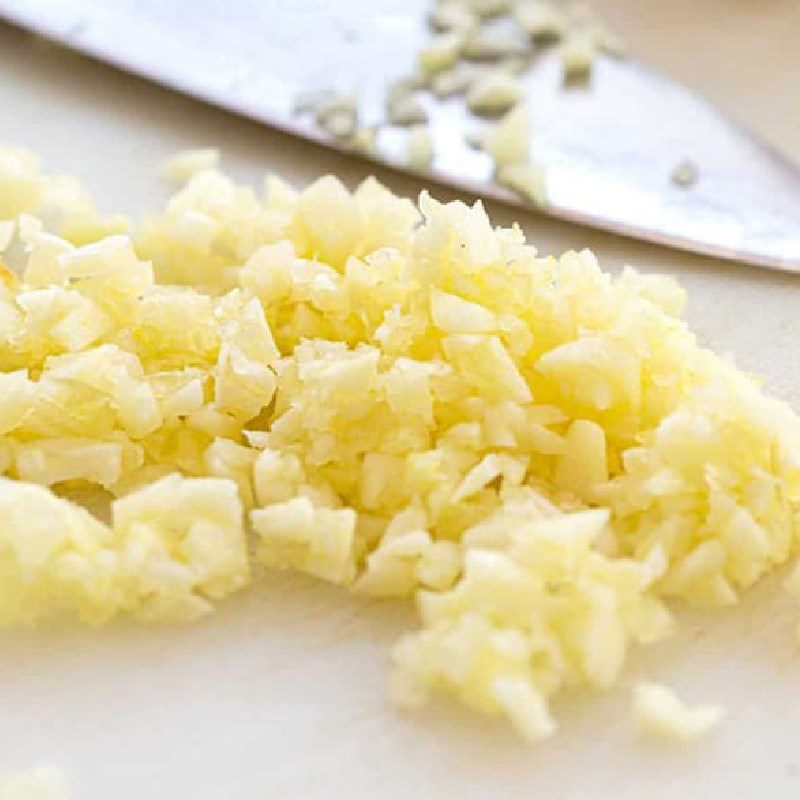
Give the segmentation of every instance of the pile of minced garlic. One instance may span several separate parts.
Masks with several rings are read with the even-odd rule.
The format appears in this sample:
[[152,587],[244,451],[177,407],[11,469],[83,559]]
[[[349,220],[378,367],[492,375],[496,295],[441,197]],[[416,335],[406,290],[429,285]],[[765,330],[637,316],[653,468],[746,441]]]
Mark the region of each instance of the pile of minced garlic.
[[[2,149],[0,160],[0,251],[5,265],[0,286],[0,561],[0,622],[10,626],[73,617],[94,625],[123,613],[148,620],[192,619],[249,583],[251,560],[273,568],[299,570],[362,595],[416,599],[421,624],[394,647],[394,693],[408,703],[441,691],[484,713],[505,716],[530,740],[554,731],[547,701],[566,686],[608,687],[618,679],[631,645],[662,639],[673,631],[672,601],[707,607],[724,605],[797,550],[800,500],[800,419],[729,362],[700,347],[681,316],[685,294],[672,279],[626,270],[617,278],[603,272],[590,251],[541,258],[517,228],[493,228],[481,204],[439,203],[423,192],[418,207],[368,179],[352,194],[330,176],[299,192],[270,177],[263,196],[229,181],[204,154],[173,165],[190,179],[161,213],[131,227],[124,218],[99,216],[86,192],[70,179],[42,176],[31,154]],[[719,710],[689,710],[663,687],[642,686],[635,707],[644,727],[686,738],[715,722]],[[107,516],[92,514],[68,498],[85,495],[89,486],[111,501]]]

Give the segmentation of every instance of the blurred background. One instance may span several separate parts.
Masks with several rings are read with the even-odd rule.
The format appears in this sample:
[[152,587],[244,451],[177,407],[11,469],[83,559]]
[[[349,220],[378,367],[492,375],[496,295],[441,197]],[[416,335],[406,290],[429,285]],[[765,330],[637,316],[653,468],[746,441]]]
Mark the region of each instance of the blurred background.
[[624,38],[634,56],[693,88],[734,118],[745,124],[787,154],[800,162],[800,0],[591,0],[590,6],[600,12]]

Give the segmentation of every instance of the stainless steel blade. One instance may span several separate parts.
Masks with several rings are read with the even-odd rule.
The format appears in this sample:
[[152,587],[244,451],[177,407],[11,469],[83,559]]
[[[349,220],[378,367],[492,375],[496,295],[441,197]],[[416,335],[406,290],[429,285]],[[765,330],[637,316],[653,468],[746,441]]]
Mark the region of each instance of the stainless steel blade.
[[[544,53],[524,76],[534,125],[532,150],[546,171],[549,201],[547,214],[694,251],[800,273],[800,170],[727,120],[692,93],[635,62],[601,58],[588,88],[563,89],[556,57]],[[361,117],[367,125],[385,120],[384,98],[388,83],[413,71],[414,55],[427,36],[424,19],[429,0],[293,0],[207,0],[203,2],[151,0],[0,0],[0,13],[9,20],[100,59],[216,105],[332,147],[341,145],[293,110],[298,94],[326,87],[358,91]],[[521,204],[515,195],[493,182],[491,159],[468,145],[464,135],[484,124],[471,115],[459,97],[441,101],[425,96],[436,153],[429,177],[479,194]],[[379,130],[377,161],[405,170],[405,130],[385,125]],[[680,188],[669,180],[674,167],[685,158],[698,165],[699,179],[691,188]]]

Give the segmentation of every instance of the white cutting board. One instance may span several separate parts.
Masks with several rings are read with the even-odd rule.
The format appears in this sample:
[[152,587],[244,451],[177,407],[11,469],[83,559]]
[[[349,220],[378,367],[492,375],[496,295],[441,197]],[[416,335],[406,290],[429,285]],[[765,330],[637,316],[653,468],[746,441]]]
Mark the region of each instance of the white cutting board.
[[[262,581],[255,589],[224,604],[217,614],[189,628],[153,629],[125,626],[95,631],[13,633],[0,638],[0,771],[51,761],[65,768],[78,800],[246,800],[326,798],[356,800],[556,798],[560,800],[707,800],[780,800],[800,797],[800,657],[795,630],[800,614],[774,585],[759,587],[737,608],[688,620],[679,638],[633,656],[622,685],[604,696],[566,696],[554,705],[562,728],[555,740],[531,749],[501,725],[441,703],[418,715],[401,714],[386,702],[387,650],[393,640],[414,621],[411,609],[394,603],[364,604],[337,590],[298,578],[279,576]],[[367,166],[281,136],[78,59],[33,45],[0,27],[0,142],[27,145],[43,155],[49,168],[80,174],[109,208],[141,211],[164,199],[155,171],[165,156],[188,145],[219,144],[227,165],[239,180],[257,180],[268,168],[300,183],[331,170],[353,182],[364,175]],[[800,279],[683,255],[530,216],[521,221],[544,252],[591,245],[612,270],[624,263],[676,273],[691,292],[690,318],[704,340],[765,377],[771,390],[800,405]],[[687,750],[638,741],[627,716],[631,682],[641,675],[671,683],[691,700],[725,703],[731,712],[728,722],[707,740]],[[413,196],[421,187],[415,181],[384,175],[396,190]],[[506,224],[512,220],[507,210],[489,205],[493,218]]]

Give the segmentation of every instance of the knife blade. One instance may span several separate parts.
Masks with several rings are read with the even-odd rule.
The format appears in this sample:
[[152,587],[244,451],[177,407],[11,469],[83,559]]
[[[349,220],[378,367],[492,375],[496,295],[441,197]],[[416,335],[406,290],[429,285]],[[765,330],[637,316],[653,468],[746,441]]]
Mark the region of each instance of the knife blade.
[[[545,214],[684,249],[770,268],[800,273],[800,168],[727,119],[699,97],[636,61],[599,57],[588,86],[564,89],[556,55],[544,52],[523,77],[533,128],[531,150],[545,171],[548,199]],[[413,71],[415,54],[426,40],[425,17],[429,0],[373,0],[367,5],[361,0],[250,0],[165,3],[161,0],[116,0],[110,4],[86,0],[0,0],[0,17],[101,60],[197,98],[327,146],[343,149],[343,144],[295,111],[296,99],[304,93],[327,88],[357,92],[362,122],[379,126],[373,158],[393,168],[408,171],[405,153],[406,129],[384,124],[387,86]],[[470,146],[467,138],[484,124],[470,113],[460,97],[439,100],[424,94],[421,99],[428,113],[434,156],[427,177],[479,195],[523,205],[521,198],[494,181],[491,158]],[[698,178],[689,188],[676,185],[669,176],[684,159],[698,166]]]

